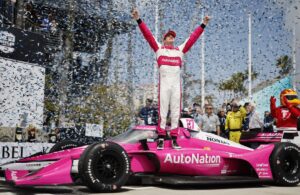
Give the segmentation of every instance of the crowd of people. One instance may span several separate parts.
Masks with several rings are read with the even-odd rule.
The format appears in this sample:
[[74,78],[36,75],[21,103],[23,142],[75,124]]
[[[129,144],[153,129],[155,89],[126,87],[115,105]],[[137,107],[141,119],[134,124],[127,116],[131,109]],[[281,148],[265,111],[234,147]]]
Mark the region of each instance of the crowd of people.
[[25,4],[25,12],[23,18],[24,16],[25,24],[25,29],[27,30],[36,31],[34,30],[39,30],[47,32],[53,33],[57,32],[58,28],[58,24],[57,21],[54,16],[53,13],[46,13],[38,14],[33,3],[31,2],[29,2]]
[[[200,104],[196,103],[189,107],[183,109],[181,113],[181,118],[193,118],[195,122],[199,127],[202,131],[212,133],[223,137],[235,142],[239,142],[242,132],[274,132],[273,126],[275,122],[269,111],[265,111],[263,120],[259,115],[256,110],[256,105],[251,102],[247,102],[243,105],[240,105],[236,100],[232,100],[230,103],[224,104],[219,108],[214,107],[213,104],[209,103],[205,104],[203,109]],[[159,116],[158,111],[158,106],[157,102],[147,98],[145,107],[144,107],[139,111],[137,123],[145,125],[157,125]]]
[[36,31],[40,32],[40,31],[54,34],[58,32],[58,28],[59,24],[56,18],[57,15],[55,10],[54,9],[50,10],[46,8],[39,7],[38,5],[33,3],[33,1],[29,0],[24,1],[24,8],[20,14],[17,12],[18,6],[20,6],[18,2],[14,1],[2,0],[0,0],[0,22],[1,24],[12,25],[16,23],[18,16],[18,15],[22,15],[22,21],[19,27],[23,28],[23,29],[35,32]]

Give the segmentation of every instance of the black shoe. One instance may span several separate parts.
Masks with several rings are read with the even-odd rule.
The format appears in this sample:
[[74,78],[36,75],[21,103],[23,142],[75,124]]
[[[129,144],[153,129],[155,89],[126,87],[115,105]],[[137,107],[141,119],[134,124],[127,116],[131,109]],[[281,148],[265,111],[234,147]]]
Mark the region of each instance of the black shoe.
[[157,149],[160,150],[164,149],[164,139],[163,138],[159,138],[157,142]]
[[174,138],[172,140],[172,148],[175,149],[180,149],[182,148],[178,145],[177,140],[178,139]]

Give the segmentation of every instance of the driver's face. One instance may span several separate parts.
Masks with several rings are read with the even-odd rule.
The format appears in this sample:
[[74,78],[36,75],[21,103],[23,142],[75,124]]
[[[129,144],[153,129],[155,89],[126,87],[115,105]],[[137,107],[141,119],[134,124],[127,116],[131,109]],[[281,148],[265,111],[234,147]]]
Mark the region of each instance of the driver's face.
[[172,35],[168,35],[164,40],[164,45],[173,45],[175,40],[175,39]]

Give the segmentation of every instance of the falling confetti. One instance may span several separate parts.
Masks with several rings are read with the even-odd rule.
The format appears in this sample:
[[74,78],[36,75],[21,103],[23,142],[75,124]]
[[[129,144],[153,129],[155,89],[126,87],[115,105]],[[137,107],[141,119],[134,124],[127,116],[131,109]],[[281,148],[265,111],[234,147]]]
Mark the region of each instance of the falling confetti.
[[[198,41],[186,56],[182,67],[183,107],[188,107],[195,103],[201,104],[201,60],[204,55],[205,101],[212,102],[217,109],[234,98],[243,102],[248,101],[248,32],[249,13],[251,14],[252,58],[252,95],[261,115],[269,106],[269,96],[278,94],[283,88],[296,86],[300,90],[300,18],[299,11],[300,1],[270,0],[266,1],[226,0],[195,0],[189,1],[179,0],[163,1],[151,0],[147,1],[121,0],[104,1],[88,0],[48,1],[24,1],[25,10],[21,20],[10,8],[18,5],[10,1],[1,4],[0,56],[0,126],[6,127],[27,126],[31,124],[41,129],[61,127],[68,125],[103,124],[104,135],[114,135],[124,131],[131,125],[136,124],[139,111],[148,97],[157,101],[157,72],[155,57],[130,15],[131,9],[137,6],[143,19],[158,41],[162,42],[163,34],[170,29],[177,31],[176,45],[180,45],[202,21],[202,15],[210,15],[212,18],[204,33],[204,41]],[[204,42],[204,54],[201,48]]]

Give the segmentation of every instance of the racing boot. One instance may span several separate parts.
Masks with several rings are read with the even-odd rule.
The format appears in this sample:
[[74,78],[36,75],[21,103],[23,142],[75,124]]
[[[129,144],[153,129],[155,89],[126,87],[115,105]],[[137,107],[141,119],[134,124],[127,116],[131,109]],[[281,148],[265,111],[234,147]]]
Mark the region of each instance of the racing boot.
[[182,148],[178,145],[177,141],[177,137],[172,137],[172,148],[175,149],[180,149]]
[[159,137],[158,141],[157,142],[157,149],[160,150],[164,149],[164,137]]

